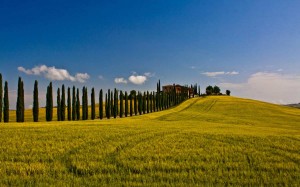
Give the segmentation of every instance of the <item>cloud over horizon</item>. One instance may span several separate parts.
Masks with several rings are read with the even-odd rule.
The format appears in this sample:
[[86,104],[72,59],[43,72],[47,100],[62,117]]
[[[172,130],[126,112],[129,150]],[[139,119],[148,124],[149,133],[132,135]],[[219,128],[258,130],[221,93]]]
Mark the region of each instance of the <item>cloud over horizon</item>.
[[127,84],[128,82],[128,81],[133,84],[137,85],[141,85],[145,83],[148,79],[155,76],[155,73],[147,72],[142,75],[138,75],[136,72],[132,72],[132,75],[128,77],[128,80],[122,77],[116,77],[114,80],[115,83],[118,84],[122,84],[120,83]]
[[117,84],[122,84],[120,83],[127,84],[127,80],[123,78],[115,78],[114,82]]
[[207,72],[201,73],[204,75],[210,77],[215,77],[221,75],[237,75],[240,73],[235,71],[229,72],[221,71],[219,72]]
[[22,72],[28,75],[42,76],[50,80],[55,81],[61,81],[68,80],[68,81],[84,83],[85,82],[90,78],[89,74],[85,73],[77,73],[77,74],[73,76],[65,69],[59,69],[53,66],[54,67],[49,67],[45,65],[41,65],[39,66],[35,66],[34,68],[30,69],[26,69],[23,67],[22,66],[18,67],[18,71]]
[[143,74],[145,75],[139,75],[135,72],[132,73],[134,74],[129,77],[129,81],[134,84],[139,85],[144,84],[148,79],[149,78],[154,77],[155,75],[155,73],[153,73],[147,72]]
[[300,75],[293,75],[283,74],[276,72],[277,73],[263,72],[258,72],[251,75],[246,82],[242,83],[221,83],[220,86],[224,89],[230,89],[233,95],[241,96],[269,102],[279,104],[283,104],[300,103]]

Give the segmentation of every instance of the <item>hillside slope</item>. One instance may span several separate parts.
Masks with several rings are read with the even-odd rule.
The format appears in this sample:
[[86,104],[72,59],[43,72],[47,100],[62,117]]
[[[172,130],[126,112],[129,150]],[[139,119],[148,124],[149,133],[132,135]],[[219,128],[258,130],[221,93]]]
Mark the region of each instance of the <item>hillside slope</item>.
[[277,105],[254,100],[223,96],[212,96],[214,97],[198,98],[191,99],[175,108],[167,111],[151,114],[151,118],[160,121],[173,121],[177,123],[182,122],[183,124],[206,125],[210,124],[213,125],[222,125],[224,129],[226,127],[230,128],[243,127],[247,129],[249,128],[259,132],[261,128],[265,128],[263,134],[272,129],[275,129],[274,134],[287,134],[295,132],[296,135],[300,130],[300,110],[294,108]]
[[300,111],[296,109],[251,100],[221,96],[190,99],[179,106],[165,111],[128,118],[105,120],[67,122],[35,123],[26,123],[22,124],[12,123],[0,125],[0,186],[67,186],[190,186],[213,185],[256,186],[260,185],[275,186],[291,186],[300,184]]

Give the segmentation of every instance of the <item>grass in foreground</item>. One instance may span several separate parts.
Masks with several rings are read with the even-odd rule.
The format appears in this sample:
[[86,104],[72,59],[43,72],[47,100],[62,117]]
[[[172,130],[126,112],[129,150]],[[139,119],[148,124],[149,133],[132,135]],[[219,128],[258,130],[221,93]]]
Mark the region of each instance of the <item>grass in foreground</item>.
[[190,99],[179,106],[170,110],[129,118],[105,120],[69,122],[33,123],[18,124],[12,123],[0,125],[0,185],[23,185],[36,185],[43,186],[48,185],[63,186],[68,185],[79,186],[83,185],[96,186],[104,185],[117,186],[158,186],[170,185],[181,186],[210,185],[300,185],[300,110],[249,100],[222,96]]

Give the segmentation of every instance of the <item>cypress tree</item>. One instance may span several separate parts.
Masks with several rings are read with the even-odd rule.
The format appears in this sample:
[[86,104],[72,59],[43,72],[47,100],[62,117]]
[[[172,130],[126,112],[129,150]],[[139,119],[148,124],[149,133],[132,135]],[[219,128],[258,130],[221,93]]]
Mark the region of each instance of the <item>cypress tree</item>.
[[139,114],[142,115],[143,113],[143,97],[142,92],[139,92],[138,96],[139,95],[138,101],[139,109]]
[[61,121],[61,105],[60,92],[60,88],[58,88],[57,91],[57,121]]
[[102,119],[103,119],[103,92],[101,88],[99,95],[99,118]]
[[76,90],[75,86],[73,86],[72,93],[72,120],[75,121],[76,119]]
[[52,87],[52,83],[51,81],[48,87],[47,86],[46,102],[46,121],[52,121],[53,115],[53,94]]
[[79,88],[77,88],[76,99],[76,120],[80,120],[80,99],[79,92]]
[[4,105],[3,112],[4,122],[7,123],[9,122],[9,102],[8,87],[8,83],[9,82],[5,81],[4,92]]
[[114,95],[112,90],[111,92],[111,96],[110,100],[111,98],[110,102],[112,103],[110,103],[111,113],[110,113],[113,117],[114,113]]
[[126,91],[125,92],[125,117],[129,116],[128,115],[128,95]]
[[146,97],[146,92],[144,92],[143,99],[143,114],[146,114],[147,107],[146,109],[147,105],[146,100],[147,102]]
[[115,89],[116,93],[115,100],[116,98],[115,104],[116,102],[116,115],[120,114],[119,113],[119,96],[118,91],[119,90]]
[[2,82],[3,82],[2,78],[2,74],[0,72],[0,122],[2,122],[2,111],[3,113],[2,108],[3,110],[2,106],[3,108],[3,89]]
[[82,92],[82,120],[86,120],[86,106],[85,101],[86,103],[85,94],[85,87],[83,87]]
[[105,110],[106,116],[109,120],[108,115],[108,95],[106,92],[105,97]]
[[67,100],[67,112],[68,116],[66,117],[68,117],[68,121],[71,121],[72,119],[72,111],[71,96],[71,91],[70,87],[68,87]]
[[33,116],[34,122],[38,122],[39,112],[39,108],[38,93],[38,82],[39,81],[35,80],[34,88],[33,97]]
[[138,107],[137,98],[138,96],[135,92],[134,97],[134,112],[136,116],[138,112]]
[[88,120],[88,108],[89,110],[88,105],[88,91],[86,86],[85,91],[85,106],[86,104],[85,108],[86,116],[86,120]]
[[147,91],[147,99],[146,97],[147,103],[147,113],[149,113],[150,109],[150,97],[149,99],[150,95],[149,97],[149,91]]
[[157,95],[156,96],[157,100],[156,104],[157,102],[157,111],[161,110],[161,97],[159,96],[161,96],[160,81],[159,79],[159,82],[157,84]]
[[164,93],[162,93],[160,99],[159,103],[160,101],[159,105],[160,103],[160,110],[164,110],[163,105],[164,97]]
[[108,94],[107,92],[108,97],[107,100],[107,104],[106,115],[107,119],[110,119],[110,115],[111,109],[110,110],[111,106],[111,102],[110,95],[111,97],[110,90],[109,88],[108,90]]
[[21,122],[24,122],[25,120],[25,104],[24,89],[24,83],[22,80],[21,89],[22,98],[21,102],[22,106],[22,109],[21,112],[22,110],[21,115]]
[[156,112],[156,96],[154,91],[153,94],[153,111]]
[[153,104],[152,106],[153,102],[152,104],[153,99],[152,92],[149,94],[150,99],[149,97],[149,103],[150,101],[149,105],[150,109],[149,107],[149,112],[152,113],[153,111],[152,112],[153,108],[152,109]]
[[117,117],[117,113],[118,107],[117,108],[118,104],[118,98],[117,100],[118,96],[118,93],[116,89],[115,87],[114,94],[114,105],[113,109],[114,107],[113,114],[115,119]]
[[65,121],[65,114],[66,108],[65,93],[65,87],[66,86],[62,85],[62,89],[61,102],[61,107],[60,105],[61,109],[61,121]]
[[96,115],[95,112],[95,93],[94,88],[92,88],[91,99],[91,119],[94,120]]
[[130,116],[134,115],[133,114],[133,94],[130,94],[129,98],[130,100]]
[[49,86],[47,86],[46,97],[46,121],[49,121]]
[[22,77],[19,77],[18,84],[17,100],[16,109],[16,121],[19,122],[24,122],[24,95],[23,82],[21,78]]
[[124,107],[123,98],[123,94],[121,90],[120,92],[120,110],[119,114],[120,118],[122,118],[124,113]]

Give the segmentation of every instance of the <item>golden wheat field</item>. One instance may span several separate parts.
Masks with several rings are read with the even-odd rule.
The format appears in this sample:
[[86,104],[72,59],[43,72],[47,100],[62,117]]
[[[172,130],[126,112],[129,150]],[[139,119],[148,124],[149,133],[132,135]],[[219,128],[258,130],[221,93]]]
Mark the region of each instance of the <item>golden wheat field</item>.
[[[147,186],[194,186],[211,185],[256,186],[260,185],[275,186],[295,186],[300,185],[300,110],[296,109],[252,100],[222,96],[214,96],[210,97],[189,99],[178,106],[168,110],[134,117],[88,121],[42,122],[37,123],[29,122],[21,124],[16,123],[0,124],[0,186]],[[26,111],[27,121],[31,119],[30,111]],[[42,109],[40,116],[44,116]]]

